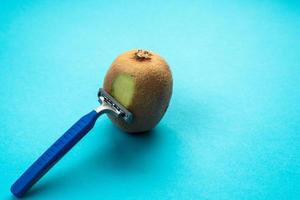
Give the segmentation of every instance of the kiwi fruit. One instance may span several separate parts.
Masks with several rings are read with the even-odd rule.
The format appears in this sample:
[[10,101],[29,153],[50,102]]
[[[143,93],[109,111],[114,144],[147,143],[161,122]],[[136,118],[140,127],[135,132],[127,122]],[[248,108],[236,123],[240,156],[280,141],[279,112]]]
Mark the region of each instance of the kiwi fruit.
[[145,50],[129,50],[116,58],[109,69],[104,80],[104,89],[120,103],[130,111],[134,116],[132,123],[126,123],[121,119],[109,114],[109,117],[113,123],[126,132],[145,132],[150,130],[156,126],[163,116],[167,109],[171,98],[173,81],[170,69],[166,61],[158,54],[154,52]]

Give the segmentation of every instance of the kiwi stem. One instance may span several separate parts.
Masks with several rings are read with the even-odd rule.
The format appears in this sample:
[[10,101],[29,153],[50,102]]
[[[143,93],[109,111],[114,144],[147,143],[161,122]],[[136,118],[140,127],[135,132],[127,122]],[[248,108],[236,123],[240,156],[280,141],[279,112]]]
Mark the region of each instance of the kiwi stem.
[[149,51],[145,50],[137,50],[136,54],[135,52],[135,57],[136,59],[141,61],[146,60],[152,59],[151,58],[152,55]]

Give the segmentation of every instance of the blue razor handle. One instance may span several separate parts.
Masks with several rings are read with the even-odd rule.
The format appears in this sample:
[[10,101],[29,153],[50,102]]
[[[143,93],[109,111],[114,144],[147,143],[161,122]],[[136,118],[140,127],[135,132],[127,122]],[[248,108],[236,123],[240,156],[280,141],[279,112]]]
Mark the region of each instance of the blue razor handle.
[[105,113],[109,113],[114,115],[123,119],[127,122],[131,122],[132,118],[132,114],[128,111],[108,94],[102,89],[100,89],[98,95],[99,101],[101,104],[99,107],[87,114],[80,119],[68,130],[51,146],[23,173],[11,187],[11,192],[17,197],[22,197],[40,178],[44,175],[77,143],[92,129],[97,119],[101,114]]
[[20,177],[11,187],[11,191],[16,197],[20,197],[24,195],[45,173],[47,173],[50,168],[58,161],[84,136],[92,129],[99,115],[96,111],[92,111],[80,119],[68,130],[51,146],[23,173]]

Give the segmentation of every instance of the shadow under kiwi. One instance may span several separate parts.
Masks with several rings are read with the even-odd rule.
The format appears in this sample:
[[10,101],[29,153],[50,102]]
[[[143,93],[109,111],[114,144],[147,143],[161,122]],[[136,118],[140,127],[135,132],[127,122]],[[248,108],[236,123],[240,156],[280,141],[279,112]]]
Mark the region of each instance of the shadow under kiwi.
[[108,128],[110,133],[107,137],[108,141],[108,145],[104,146],[104,150],[100,148],[96,152],[92,159],[89,161],[93,163],[92,167],[103,170],[108,171],[106,172],[112,171],[115,173],[134,173],[139,170],[143,170],[148,165],[145,165],[145,158],[149,157],[161,143],[161,139],[160,135],[161,129],[158,127],[152,130],[146,132],[136,133],[125,133],[119,129],[112,125]]

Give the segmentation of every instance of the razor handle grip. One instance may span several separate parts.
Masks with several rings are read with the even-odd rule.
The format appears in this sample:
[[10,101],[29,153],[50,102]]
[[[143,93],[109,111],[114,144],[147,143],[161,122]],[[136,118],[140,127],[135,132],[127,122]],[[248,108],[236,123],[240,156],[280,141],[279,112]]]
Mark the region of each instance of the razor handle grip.
[[92,111],[80,119],[68,130],[51,146],[22,174],[11,187],[11,192],[17,197],[22,197],[41,177],[48,172],[49,169],[56,164],[56,162],[60,160],[76,143],[92,129],[99,115],[96,111]]

